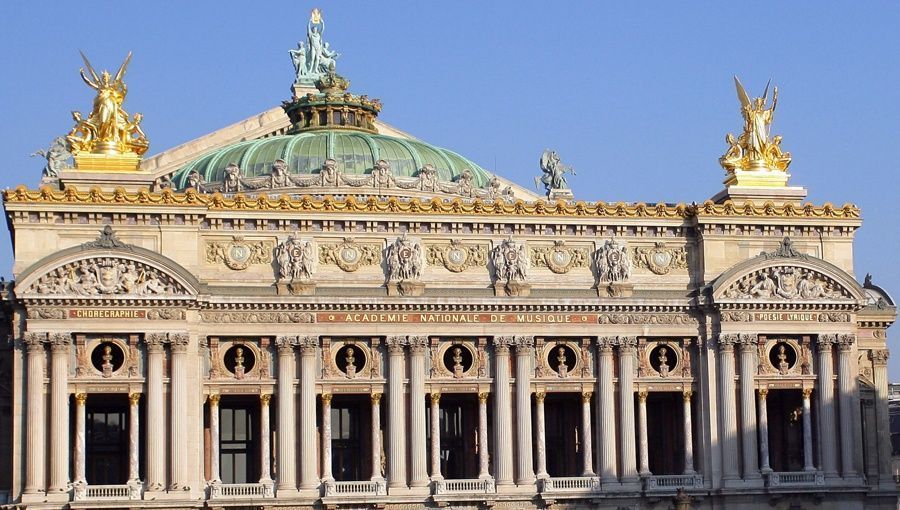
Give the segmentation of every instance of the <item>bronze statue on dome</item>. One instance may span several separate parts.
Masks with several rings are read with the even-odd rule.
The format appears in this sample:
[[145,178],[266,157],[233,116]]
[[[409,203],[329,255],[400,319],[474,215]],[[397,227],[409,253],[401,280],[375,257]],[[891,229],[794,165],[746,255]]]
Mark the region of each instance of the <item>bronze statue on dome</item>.
[[294,85],[313,85],[316,81],[335,67],[336,59],[340,57],[340,53],[331,49],[329,43],[323,40],[325,26],[321,11],[316,8],[311,13],[307,26],[307,42],[298,42],[297,48],[289,50],[296,74]]

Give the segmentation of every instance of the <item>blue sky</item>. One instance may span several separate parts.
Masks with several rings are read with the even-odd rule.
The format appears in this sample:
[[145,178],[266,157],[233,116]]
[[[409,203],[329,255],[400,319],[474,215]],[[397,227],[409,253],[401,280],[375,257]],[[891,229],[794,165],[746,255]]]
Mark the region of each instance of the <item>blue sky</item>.
[[[3,78],[0,82],[0,163],[0,186],[37,185],[42,162],[27,155],[71,128],[70,110],[89,110],[93,95],[77,76],[82,48],[97,68],[115,69],[129,50],[135,51],[128,75],[127,111],[145,113],[144,128],[156,153],[272,107],[289,97],[293,70],[287,51],[303,38],[310,8],[320,6],[327,20],[325,39],[342,54],[337,69],[352,82],[351,90],[383,99],[382,119],[422,139],[453,150],[521,184],[532,187],[542,149],[554,148],[579,174],[569,180],[579,200],[701,202],[719,191],[724,174],[717,162],[726,132],[740,130],[741,122],[731,76],[737,73],[751,93],[759,94],[770,76],[779,87],[779,104],[772,132],[784,135],[783,147],[794,155],[791,184],[806,186],[814,204],[852,202],[862,207],[864,222],[856,237],[856,270],[859,280],[867,272],[900,299],[897,147],[900,142],[900,2],[599,2],[550,5],[546,2],[202,2],[82,2],[48,3],[4,2],[0,8]],[[12,254],[4,231],[0,236],[0,274],[10,275]],[[899,353],[891,362],[891,376],[900,378]]]

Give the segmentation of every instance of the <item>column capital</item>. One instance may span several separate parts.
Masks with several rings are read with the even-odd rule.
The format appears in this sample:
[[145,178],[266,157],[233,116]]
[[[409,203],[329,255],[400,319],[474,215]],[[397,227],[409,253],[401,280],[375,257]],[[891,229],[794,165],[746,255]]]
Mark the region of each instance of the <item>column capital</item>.
[[515,341],[516,351],[518,355],[529,355],[533,353],[534,343],[534,336],[516,336]]
[[851,351],[853,347],[856,342],[856,334],[840,334],[837,338],[837,343],[840,351]]
[[260,402],[262,406],[268,406],[270,402],[272,395],[273,394],[264,393],[260,395]]
[[872,361],[874,366],[886,366],[888,362],[889,356],[889,351],[886,349],[881,349],[879,350],[870,350],[868,354],[869,359]]
[[407,338],[407,343],[412,354],[423,354],[428,346],[428,337],[423,335],[409,335]]
[[131,405],[133,406],[138,404],[142,395],[141,393],[130,393],[128,398]]
[[300,336],[296,337],[296,343],[299,347],[302,355],[308,356],[311,355],[315,355],[319,342],[318,336],[312,335],[305,336]]
[[593,393],[589,391],[585,391],[587,392],[582,392],[581,396],[582,398],[582,404],[586,404],[590,403],[593,396]]
[[693,391],[690,389],[685,389],[683,392],[683,401],[686,403],[690,403],[693,395]]
[[479,402],[483,404],[487,402],[489,396],[489,392],[480,392],[478,395]]
[[276,337],[275,344],[279,354],[282,355],[293,355],[294,348],[298,341],[298,337],[295,335],[281,335]]
[[735,344],[741,343],[741,336],[744,334],[734,333],[719,333],[717,340],[720,351],[729,351],[733,350]]
[[218,406],[221,396],[221,395],[216,393],[214,394],[210,394],[208,398],[208,400],[211,406]]
[[370,397],[372,405],[373,404],[380,404],[381,399],[382,397],[382,393],[371,393]]
[[764,387],[758,389],[758,395],[761,400],[766,400],[769,389]]
[[328,393],[323,393],[322,395],[321,393],[321,398],[323,405],[330,405],[332,400],[332,394]]
[[748,352],[755,351],[758,347],[758,336],[755,334],[751,334],[741,333],[738,337],[738,343],[740,346],[741,352]]
[[54,332],[49,334],[49,343],[53,352],[68,352],[69,349],[72,343],[72,339],[71,334],[67,333]]
[[638,399],[640,403],[645,403],[647,399],[649,393],[645,390],[640,390],[638,393]]
[[173,352],[186,352],[189,341],[189,334],[186,332],[173,332],[168,334],[168,338]]
[[816,342],[820,352],[827,349],[830,352],[832,344],[837,343],[838,339],[838,334],[818,334],[817,337]]
[[431,393],[430,394],[430,400],[432,404],[438,404],[440,400],[441,396],[441,393],[437,392],[433,392]]
[[75,394],[75,399],[76,405],[80,406],[84,406],[86,403],[87,398],[87,394],[85,393],[79,393]]
[[599,351],[601,355],[611,355],[613,348],[617,342],[617,338],[613,336],[602,336],[596,338],[596,343]]
[[144,335],[144,340],[147,346],[148,352],[163,352],[164,345],[167,341],[167,334],[162,332],[149,332]]
[[813,390],[812,388],[803,388],[802,393],[802,398],[808,400],[810,397]]
[[534,394],[535,398],[536,403],[543,403],[547,394],[543,391],[539,391]]
[[617,339],[617,344],[618,344],[620,353],[631,353],[636,349],[637,345],[637,336],[618,336]]
[[495,336],[493,339],[494,351],[498,354],[508,354],[511,346],[515,345],[516,341],[514,336]]
[[407,345],[407,337],[403,336],[389,336],[384,340],[390,355],[403,355],[404,346]]
[[40,332],[26,331],[23,336],[23,340],[26,345],[28,352],[36,352],[44,350],[43,344],[47,339],[48,334],[45,332]]

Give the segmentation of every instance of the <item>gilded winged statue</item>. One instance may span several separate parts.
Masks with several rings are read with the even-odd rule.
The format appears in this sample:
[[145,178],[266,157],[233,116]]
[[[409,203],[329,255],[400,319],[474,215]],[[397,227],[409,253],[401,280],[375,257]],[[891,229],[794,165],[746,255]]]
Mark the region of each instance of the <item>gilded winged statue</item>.
[[736,139],[730,132],[726,137],[726,142],[730,147],[720,159],[720,164],[730,172],[737,170],[771,170],[786,171],[791,161],[791,154],[781,150],[781,136],[770,137],[770,127],[773,120],[778,97],[778,89],[774,86],[771,106],[767,106],[769,87],[771,83],[767,83],[764,93],[761,97],[751,99],[739,79],[735,75],[734,80],[744,122],[743,133]]
[[149,143],[140,126],[142,115],[136,114],[132,117],[122,107],[128,89],[124,81],[124,76],[132,55],[130,51],[114,76],[105,70],[98,75],[85,55],[81,53],[85,67],[80,69],[80,74],[84,82],[96,92],[91,113],[85,118],[77,111],[72,114],[76,124],[66,138],[71,146],[73,153],[82,153],[115,154],[130,153],[143,154],[149,148]]

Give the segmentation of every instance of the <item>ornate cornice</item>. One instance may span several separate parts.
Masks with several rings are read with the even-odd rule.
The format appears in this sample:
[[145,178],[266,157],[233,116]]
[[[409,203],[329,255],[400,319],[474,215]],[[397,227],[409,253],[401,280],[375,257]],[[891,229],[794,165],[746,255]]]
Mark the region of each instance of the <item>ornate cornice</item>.
[[752,202],[738,204],[728,201],[718,205],[709,200],[701,204],[637,204],[594,202],[526,202],[519,200],[514,202],[456,199],[449,201],[412,198],[408,201],[393,197],[385,198],[369,197],[363,201],[350,195],[344,198],[302,196],[295,198],[285,195],[270,197],[263,193],[251,196],[240,193],[227,197],[219,193],[205,194],[190,188],[181,194],[166,188],[159,192],[138,191],[130,192],[120,188],[110,192],[94,188],[81,192],[71,185],[61,191],[44,186],[37,190],[30,190],[23,185],[3,193],[4,203],[15,203],[108,205],[175,206],[205,208],[213,210],[271,210],[312,212],[319,211],[361,213],[439,214],[524,216],[650,218],[729,217],[767,217],[856,219],[860,217],[860,209],[850,203],[837,207],[829,203],[819,206],[808,203],[803,205],[766,203],[758,205]]

